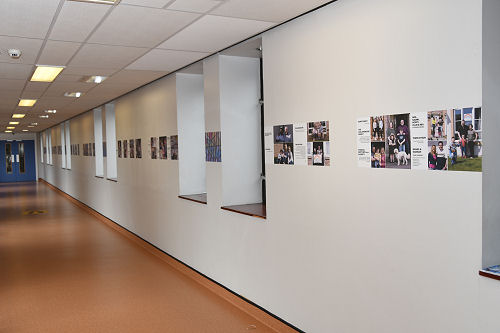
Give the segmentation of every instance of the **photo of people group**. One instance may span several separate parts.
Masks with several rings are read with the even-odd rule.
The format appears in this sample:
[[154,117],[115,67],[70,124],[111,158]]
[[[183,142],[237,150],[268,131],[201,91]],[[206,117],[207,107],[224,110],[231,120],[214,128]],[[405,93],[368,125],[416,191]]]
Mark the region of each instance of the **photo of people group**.
[[118,140],[117,145],[118,154],[118,158],[121,158],[122,156],[122,141],[120,140]]
[[83,144],[83,156],[89,156],[89,148],[88,144]]
[[127,140],[123,140],[123,157],[126,158],[128,157],[128,142]]
[[134,139],[130,139],[129,142],[129,158],[134,158],[135,154],[135,152]]
[[222,132],[219,131],[215,132],[206,132],[205,135],[205,140],[206,160],[208,162],[221,162],[221,133]]
[[170,137],[170,145],[171,159],[174,160],[178,160],[178,136],[176,135]]
[[319,166],[330,166],[330,145],[329,138],[330,136],[329,121],[319,121],[315,122],[307,122],[307,155],[308,165]]
[[410,114],[402,114],[390,115],[371,117],[370,120],[371,152],[371,168],[386,168],[411,169],[411,141],[409,125]]
[[167,153],[167,137],[165,136],[161,136],[163,137],[159,137],[159,159],[167,159],[168,154]]
[[482,172],[482,107],[469,107],[467,108],[428,112],[428,145],[429,149],[428,158],[428,170],[474,171]]
[[293,124],[287,125],[279,125],[273,127],[274,149],[274,164],[285,164],[292,165],[294,164],[293,137]]
[[150,141],[151,153],[151,158],[153,159],[157,159],[157,146],[158,138],[154,137],[151,137]]
[[107,145],[105,140],[103,143],[103,157],[107,157]]
[[136,158],[142,158],[142,148],[141,139],[137,139],[135,140],[136,144]]

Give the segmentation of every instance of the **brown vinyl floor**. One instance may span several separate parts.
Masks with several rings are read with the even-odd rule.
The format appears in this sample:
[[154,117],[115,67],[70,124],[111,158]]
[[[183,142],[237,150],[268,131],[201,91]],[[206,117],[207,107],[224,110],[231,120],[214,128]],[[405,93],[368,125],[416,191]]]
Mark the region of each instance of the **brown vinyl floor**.
[[[0,333],[35,332],[190,332],[276,332],[189,278],[141,247],[99,221],[94,217],[42,183],[25,183],[21,184],[0,184]],[[25,214],[31,210],[41,210],[40,214]]]

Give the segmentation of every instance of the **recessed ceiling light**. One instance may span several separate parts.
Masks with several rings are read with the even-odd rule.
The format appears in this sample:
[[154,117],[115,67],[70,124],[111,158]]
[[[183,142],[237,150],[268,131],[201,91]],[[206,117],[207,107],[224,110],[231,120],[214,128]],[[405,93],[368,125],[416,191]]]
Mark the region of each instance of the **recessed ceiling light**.
[[65,67],[63,66],[53,66],[37,65],[37,67],[32,77],[31,76],[31,81],[40,82],[52,82],[60,73]]
[[37,122],[33,122],[29,125],[32,126],[36,126],[39,124]]
[[25,116],[25,114],[14,114],[13,113],[12,118],[18,118],[18,119],[26,117]]
[[72,1],[86,2],[91,3],[104,4],[115,5],[119,3],[121,1],[119,0],[69,0]]
[[12,133],[12,130],[5,130],[5,133]]
[[9,125],[17,125],[20,123],[17,121],[11,121],[10,120]]
[[87,83],[94,83],[98,84],[102,82],[108,78],[105,76],[86,76],[82,78],[81,81]]
[[6,129],[11,129],[11,130],[16,128],[13,126],[7,126]]
[[69,97],[73,97],[77,98],[81,96],[83,94],[80,92],[66,92],[64,95],[64,96]]
[[28,132],[30,130],[25,129],[21,130],[24,132]]
[[49,118],[49,115],[41,115],[38,117],[43,118]]
[[18,106],[24,106],[29,107],[33,106],[36,102],[38,100],[34,99],[20,99]]
[[30,125],[26,126],[29,128],[34,128],[36,126]]
[[54,109],[55,110],[46,110],[43,112],[48,113],[55,113],[58,111]]

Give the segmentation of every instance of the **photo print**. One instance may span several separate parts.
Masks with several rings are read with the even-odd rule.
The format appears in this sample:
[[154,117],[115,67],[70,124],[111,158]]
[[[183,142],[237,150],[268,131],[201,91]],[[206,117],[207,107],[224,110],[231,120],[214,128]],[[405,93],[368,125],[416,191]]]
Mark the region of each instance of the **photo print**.
[[106,141],[104,141],[103,144],[103,157],[107,157],[107,148]]
[[129,156],[130,158],[134,158],[135,154],[134,141],[134,139],[130,139],[129,142]]
[[171,159],[174,160],[178,160],[178,136],[176,135],[170,137],[170,145]]
[[92,143],[92,156],[95,156],[95,143]]
[[[383,158],[386,168],[411,169],[411,151],[410,120],[410,113],[404,114],[388,115],[383,117],[384,121],[385,144],[383,148],[385,155]],[[373,153],[373,144],[372,146],[372,155]],[[382,151],[382,147],[380,147],[381,153]],[[381,142],[379,141],[371,141],[374,142]]]
[[386,160],[385,147],[385,143],[383,142],[372,142],[371,145],[371,167],[374,168],[386,168]]
[[118,158],[121,158],[122,156],[122,141],[120,140],[118,140],[117,144],[118,154]]
[[450,110],[449,114],[450,116],[449,145],[448,169],[454,171],[469,171],[482,172],[482,166],[482,107],[468,107],[466,108]]
[[293,137],[293,127],[292,123],[287,125],[278,125],[273,127],[274,149],[274,164],[285,164],[292,165],[294,164]]
[[138,158],[142,158],[142,148],[141,139],[137,139],[135,140],[136,146],[136,156],[134,157]]
[[127,140],[123,140],[123,158],[127,158],[128,156],[128,142]]
[[[448,170],[448,159],[450,155],[449,137],[451,137],[451,129],[450,125],[451,121],[449,114],[446,110],[441,110],[439,111],[431,111],[427,113],[427,128],[428,150],[427,165],[429,170]],[[456,151],[453,147],[454,160],[456,162]]]
[[158,138],[156,137],[151,137],[150,139],[151,155],[151,159],[157,159],[157,150]]
[[206,160],[208,162],[221,162],[221,133],[222,132],[219,131],[215,132],[206,132],[205,135],[205,140]]
[[167,137],[165,136],[161,136],[163,137],[159,137],[159,158],[162,159],[167,159],[168,154],[167,153]]
[[307,122],[307,155],[308,165],[317,166],[330,166],[330,145],[329,138],[330,132],[329,125],[329,121],[318,121],[314,122]]
[[89,155],[88,144],[83,144],[83,156],[87,156]]

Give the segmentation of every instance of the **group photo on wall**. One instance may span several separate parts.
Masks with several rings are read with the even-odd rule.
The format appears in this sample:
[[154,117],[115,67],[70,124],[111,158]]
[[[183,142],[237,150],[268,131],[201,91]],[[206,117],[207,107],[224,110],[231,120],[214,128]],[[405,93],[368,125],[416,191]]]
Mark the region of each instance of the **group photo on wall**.
[[411,169],[411,141],[409,125],[410,113],[402,114],[379,116],[370,117],[371,157],[371,168],[386,168]]
[[315,122],[307,122],[307,155],[308,165],[317,166],[330,166],[330,136],[329,121],[319,121]]
[[287,125],[278,125],[273,127],[274,149],[274,164],[281,164],[294,165],[293,128],[292,123]]

